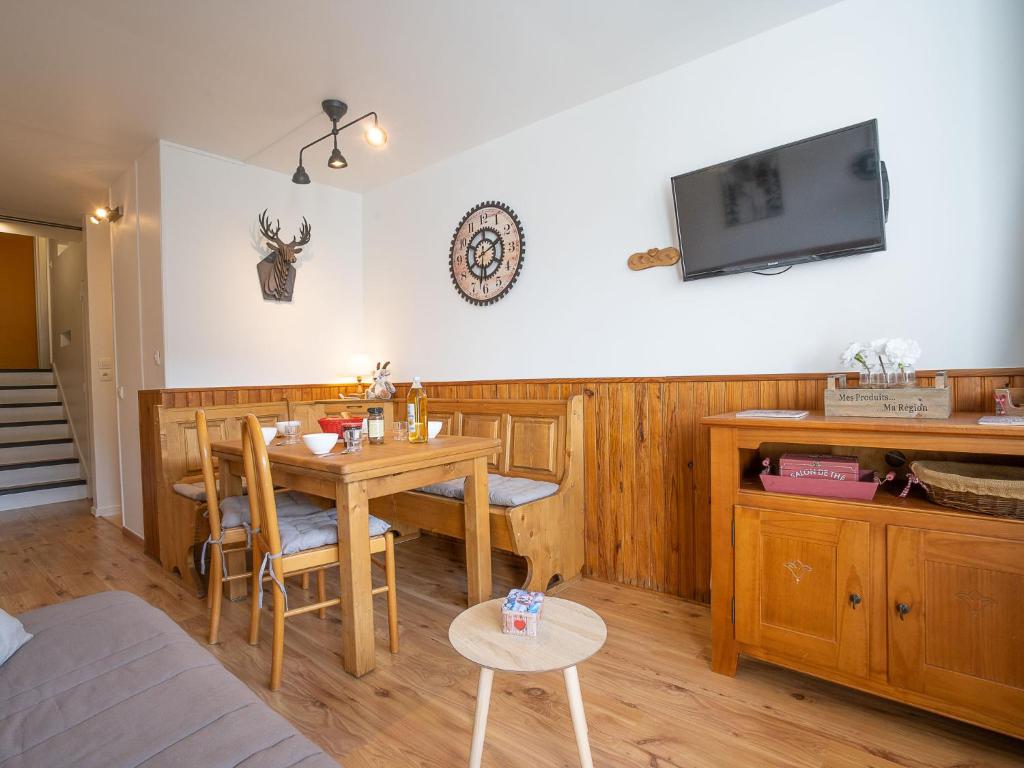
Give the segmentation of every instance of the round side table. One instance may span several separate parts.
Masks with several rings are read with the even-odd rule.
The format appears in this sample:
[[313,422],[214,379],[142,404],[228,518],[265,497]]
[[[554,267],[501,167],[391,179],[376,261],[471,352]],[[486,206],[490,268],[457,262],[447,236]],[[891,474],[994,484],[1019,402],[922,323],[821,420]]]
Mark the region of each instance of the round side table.
[[458,653],[481,666],[473,735],[469,764],[470,768],[480,768],[494,671],[517,673],[530,673],[562,670],[564,677],[572,721],[582,768],[593,768],[582,697],[576,665],[592,656],[603,646],[608,632],[603,620],[591,609],[570,601],[553,597],[545,597],[538,637],[507,635],[502,632],[501,599],[483,602],[461,613],[452,623],[449,632],[450,642]]

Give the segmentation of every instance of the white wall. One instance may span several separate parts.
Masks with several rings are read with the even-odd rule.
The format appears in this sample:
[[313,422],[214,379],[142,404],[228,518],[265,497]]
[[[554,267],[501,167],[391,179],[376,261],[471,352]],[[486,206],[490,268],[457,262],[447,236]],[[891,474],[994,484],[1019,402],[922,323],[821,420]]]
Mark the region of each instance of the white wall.
[[[88,329],[89,401],[93,459],[90,479],[94,514],[102,516],[119,516],[121,511],[121,491],[118,452],[117,410],[113,367],[102,369],[101,365],[113,365],[114,353],[111,260],[111,225],[105,223],[93,224],[86,218],[83,225],[86,262]],[[104,381],[104,369],[107,375]]]
[[[1024,59],[1017,37],[1024,26],[1024,3],[1008,0],[965,3],[954,0],[851,0],[505,136],[366,195],[362,201],[368,350],[374,357],[392,359],[399,380],[418,374],[435,379],[514,377],[802,372],[836,369],[838,351],[852,339],[904,334],[921,340],[927,367],[1009,366],[1024,363],[1024,260],[1020,202],[1024,197],[1024,102],[1019,95]],[[632,251],[676,243],[669,178],[673,175],[874,117],[879,119],[881,146],[894,186],[886,252],[796,267],[783,276],[768,278],[750,274],[683,283],[677,269],[629,273],[624,262]],[[447,252],[456,223],[475,202],[504,200],[521,215],[527,240],[523,273],[507,299],[484,309],[459,299],[448,275]]]
[[[165,370],[167,387],[311,383],[331,381],[349,374],[347,361],[363,342],[361,196],[322,185],[297,186],[285,175],[164,142],[161,146],[161,185]],[[299,257],[292,302],[264,301],[255,265],[269,252],[258,234],[257,217],[265,208],[274,219],[280,219],[282,240],[296,237],[303,215],[312,227],[312,238]]]

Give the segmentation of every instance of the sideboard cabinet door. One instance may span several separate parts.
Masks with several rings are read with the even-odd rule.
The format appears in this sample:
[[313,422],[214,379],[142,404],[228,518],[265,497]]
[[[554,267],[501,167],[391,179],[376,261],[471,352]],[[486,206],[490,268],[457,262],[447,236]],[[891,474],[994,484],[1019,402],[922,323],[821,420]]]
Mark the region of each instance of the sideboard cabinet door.
[[870,580],[870,525],[865,522],[739,506],[735,510],[735,578],[736,582],[735,633],[739,642],[810,664],[863,677],[868,675],[869,643],[868,639]]
[[887,527],[889,622],[889,679],[892,684],[963,705],[995,717],[1024,717],[1024,542],[895,526]]

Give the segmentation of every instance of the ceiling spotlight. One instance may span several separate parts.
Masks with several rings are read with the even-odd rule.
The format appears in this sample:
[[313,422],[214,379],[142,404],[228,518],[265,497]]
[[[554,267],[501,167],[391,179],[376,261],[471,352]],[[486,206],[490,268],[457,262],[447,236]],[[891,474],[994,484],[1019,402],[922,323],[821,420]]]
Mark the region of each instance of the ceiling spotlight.
[[341,169],[347,167],[348,164],[345,158],[337,147],[335,147],[328,162],[328,166],[333,169]]
[[332,122],[332,129],[326,134],[304,146],[300,150],[298,166],[292,178],[293,183],[300,184],[310,184],[310,179],[303,165],[303,154],[305,150],[329,138],[333,139],[334,148],[326,165],[333,169],[342,169],[348,167],[348,162],[338,147],[337,137],[340,132],[355,124],[372,117],[374,122],[364,133],[365,140],[372,146],[382,146],[387,143],[387,133],[380,127],[377,114],[373,112],[367,113],[358,118],[343,125],[338,124],[347,112],[348,108],[345,103],[337,99],[325,99],[321,105],[324,112]]
[[124,215],[120,207],[111,208],[106,206],[97,207],[89,219],[94,224],[98,224],[104,222],[112,223],[117,221]]
[[388,140],[388,136],[384,129],[379,126],[375,121],[374,125],[368,127],[364,134],[364,138],[369,145],[376,147],[384,146]]

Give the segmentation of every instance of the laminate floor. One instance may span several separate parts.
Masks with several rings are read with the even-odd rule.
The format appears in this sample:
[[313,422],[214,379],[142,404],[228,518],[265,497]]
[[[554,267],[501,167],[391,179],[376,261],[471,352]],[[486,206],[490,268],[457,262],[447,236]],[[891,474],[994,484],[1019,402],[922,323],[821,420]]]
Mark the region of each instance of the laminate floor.
[[[659,594],[585,579],[564,589],[559,595],[589,605],[604,618],[609,628],[606,647],[579,669],[596,765],[707,768],[798,766],[802,768],[967,768],[1024,766],[1023,742],[764,664],[743,660],[736,679],[709,671],[710,625],[708,608]],[[267,691],[270,657],[270,614],[265,611],[261,646],[251,648],[245,639],[249,603],[224,603],[221,642],[210,651],[270,704],[348,768],[388,766],[461,766],[468,758],[478,671],[449,647],[446,628],[465,604],[465,582],[460,546],[444,539],[425,537],[401,544],[397,551],[401,653],[389,654],[383,596],[376,600],[377,670],[361,679],[351,678],[340,669],[339,618],[304,615],[287,620],[284,680],[279,693]],[[92,518],[84,501],[4,513],[0,521],[0,607],[15,613],[102,590],[117,589],[135,592],[170,615],[197,640],[205,644],[206,604],[192,596],[112,524]],[[564,688],[560,674],[514,676],[498,673],[495,678],[484,758],[484,766],[578,766]],[[495,590],[503,592],[518,582],[524,572],[517,558],[495,554]],[[288,587],[293,602],[310,598],[297,584]]]

